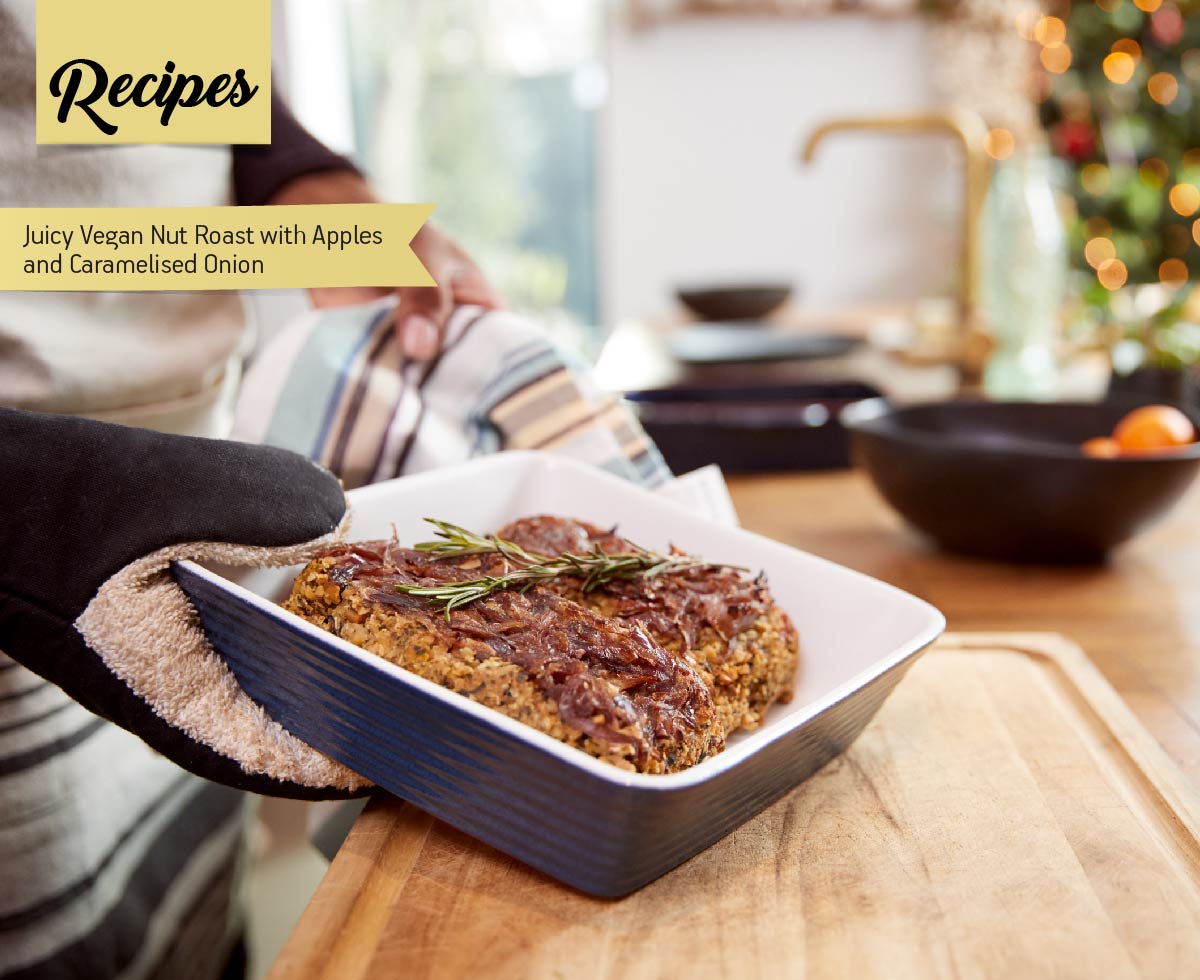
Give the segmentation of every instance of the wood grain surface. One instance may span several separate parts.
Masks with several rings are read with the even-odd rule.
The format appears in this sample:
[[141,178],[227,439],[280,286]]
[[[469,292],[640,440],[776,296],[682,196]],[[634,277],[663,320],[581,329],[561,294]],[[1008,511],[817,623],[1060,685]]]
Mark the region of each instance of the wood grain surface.
[[859,472],[738,477],[729,482],[743,526],[887,581],[936,605],[947,617],[950,631],[1034,630],[1059,632],[1076,642],[1193,782],[1200,785],[1200,483],[1163,522],[1118,550],[1107,565],[1071,567],[1019,566],[951,555],[937,550],[908,529]]
[[1077,648],[1053,635],[950,636],[921,660],[851,750],[757,818],[670,874],[624,900],[599,900],[566,888],[392,798],[379,798],[361,817],[276,964],[271,977],[424,978],[880,977],[1183,977],[1200,973],[1200,809],[1188,783]]

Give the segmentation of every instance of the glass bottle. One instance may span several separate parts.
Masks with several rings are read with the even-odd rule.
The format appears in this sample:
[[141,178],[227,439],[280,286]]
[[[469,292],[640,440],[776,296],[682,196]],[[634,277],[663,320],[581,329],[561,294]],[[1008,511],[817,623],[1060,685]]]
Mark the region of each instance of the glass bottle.
[[1042,146],[1029,146],[996,165],[985,202],[978,241],[981,313],[996,345],[984,369],[983,389],[990,398],[1009,400],[1050,400],[1055,397],[1058,379],[1057,347],[1068,269],[1066,235],[1055,192],[1056,163]]

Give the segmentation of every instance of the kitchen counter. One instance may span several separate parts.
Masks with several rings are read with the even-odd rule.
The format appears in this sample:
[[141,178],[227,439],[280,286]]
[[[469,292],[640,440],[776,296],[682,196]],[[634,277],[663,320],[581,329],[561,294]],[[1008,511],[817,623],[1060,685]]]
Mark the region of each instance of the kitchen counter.
[[[1195,923],[1138,923],[1139,911],[1166,886],[1159,869],[1104,850],[1112,840],[1085,836],[1127,804],[1101,799],[1077,768],[1049,766],[1047,788],[1022,798],[1035,812],[1056,794],[1081,792],[1073,811],[1064,802],[1029,844],[1049,848],[1048,835],[1080,835],[1033,859],[1018,836],[1026,824],[1002,806],[977,839],[954,840],[955,822],[948,817],[924,862],[910,863],[912,808],[896,810],[898,787],[921,767],[922,726],[954,708],[956,688],[906,706],[907,716],[889,715],[890,733],[869,728],[863,755],[838,762],[720,843],[635,896],[615,902],[582,897],[396,800],[383,796],[366,809],[275,965],[271,977],[459,976],[467,963],[476,975],[531,976],[662,976],[663,963],[694,976],[847,975],[847,970],[884,976],[1017,975],[1040,950],[1060,959],[1058,976],[1090,976],[1100,963],[1152,948],[1196,967]],[[1184,774],[1182,795],[1200,779],[1200,494],[1191,494],[1164,524],[1128,545],[1104,568],[1046,568],[1001,565],[938,553],[902,526],[859,473],[741,477],[730,484],[744,526],[889,581],[932,602],[946,613],[951,631],[1060,632],[1076,642]],[[1024,906],[1036,883],[1021,877],[1010,884],[1025,896],[1009,909],[997,879],[1022,860],[1050,883],[1077,877],[1076,895],[1041,888],[1042,912]],[[1023,748],[1015,770],[1027,775],[1044,760],[1038,743],[1041,722],[1034,719],[1011,745],[993,731],[970,758]],[[1024,711],[1024,683],[975,684],[947,660],[943,680],[957,671],[964,696],[1008,698],[1007,710],[1019,727]],[[978,874],[958,900],[929,909],[930,888],[967,866]],[[928,789],[926,816],[964,804],[966,785]],[[1144,871],[1121,909],[1105,904],[1123,901],[1130,867]],[[902,683],[898,698],[938,673],[932,668]],[[1003,923],[1009,934],[988,943],[979,931]],[[1021,860],[1001,845],[1004,834],[1017,834]],[[978,854],[955,864],[954,848],[979,848]],[[1070,700],[1043,691],[1037,697],[1066,709]],[[973,772],[989,796],[989,772]],[[889,753],[892,760],[872,772],[871,761]],[[1195,864],[1177,880],[1194,885]],[[969,918],[982,907],[991,910],[982,922]],[[970,804],[965,820],[983,819]],[[1102,953],[1097,935],[1115,944]],[[1103,749],[1102,736],[1083,755]],[[899,953],[912,961],[890,965]]]
[[859,472],[731,478],[732,495],[743,526],[891,583],[925,599],[944,611],[950,631],[1054,631],[1077,643],[1192,781],[1200,785],[1200,483],[1161,523],[1117,551],[1108,566],[1052,567],[1001,564],[939,552],[905,527]]
[[[945,362],[902,356],[899,351],[879,347],[876,342],[901,343],[894,331],[906,332],[906,312],[902,306],[851,306],[829,311],[788,305],[764,322],[779,332],[801,334],[824,333],[845,335],[863,340],[863,345],[843,356],[771,362],[688,365],[676,361],[668,351],[667,338],[676,331],[699,325],[695,320],[682,316],[625,321],[608,335],[599,354],[594,372],[598,385],[615,393],[668,387],[742,386],[856,381],[873,386],[895,402],[906,403],[949,399],[959,391],[958,371]],[[1103,397],[1110,371],[1107,358],[1095,352],[1077,352],[1063,358],[1057,396],[1059,400],[1091,400]]]

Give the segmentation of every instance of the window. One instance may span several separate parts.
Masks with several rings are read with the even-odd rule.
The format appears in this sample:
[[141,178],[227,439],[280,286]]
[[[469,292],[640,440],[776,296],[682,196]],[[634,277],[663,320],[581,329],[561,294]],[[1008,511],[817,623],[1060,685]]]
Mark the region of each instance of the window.
[[595,203],[596,143],[599,111],[607,94],[607,78],[600,58],[604,11],[599,0],[294,0],[284,8],[287,85],[300,118],[321,137],[353,153],[387,199],[437,202],[436,222],[463,243],[514,307],[544,314],[562,314],[578,323],[593,325],[599,320]]

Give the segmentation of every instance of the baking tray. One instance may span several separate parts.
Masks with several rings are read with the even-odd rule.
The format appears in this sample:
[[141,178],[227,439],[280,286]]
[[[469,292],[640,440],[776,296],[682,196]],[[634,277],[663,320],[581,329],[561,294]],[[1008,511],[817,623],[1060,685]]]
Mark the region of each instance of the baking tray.
[[944,629],[944,617],[934,607],[889,585],[741,529],[720,526],[646,490],[579,462],[547,454],[512,452],[352,491],[355,539],[397,535],[407,541],[429,538],[424,515],[487,531],[520,516],[549,512],[619,527],[631,539],[660,550],[674,544],[710,558],[766,571],[776,600],[795,620],[801,643],[801,663],[793,702],[773,708],[760,730],[732,736],[725,751],[680,774],[652,775],[625,772],[388,663],[278,607],[298,569],[236,571],[181,562],[174,567],[213,644],[249,695],[288,730],[397,795],[481,840],[585,892],[612,897],[632,892],[712,844],[820,768],[853,741],[915,658]]

